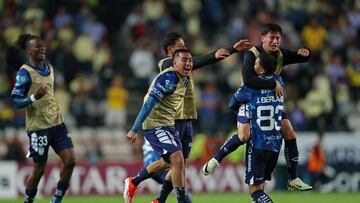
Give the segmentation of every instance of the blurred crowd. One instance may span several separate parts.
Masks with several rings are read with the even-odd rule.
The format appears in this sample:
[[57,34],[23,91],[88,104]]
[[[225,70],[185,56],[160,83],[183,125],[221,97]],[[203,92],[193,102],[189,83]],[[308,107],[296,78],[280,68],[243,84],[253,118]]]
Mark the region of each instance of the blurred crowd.
[[[282,47],[293,50],[303,47],[309,47],[313,56],[309,62],[290,66],[283,69],[282,75],[285,81],[286,113],[297,131],[312,131],[320,128],[327,131],[349,131],[353,130],[350,120],[360,121],[360,0],[223,0],[56,0],[1,0],[0,5],[0,129],[11,126],[17,128],[24,126],[24,111],[15,111],[12,107],[10,96],[17,70],[27,60],[22,52],[14,44],[21,33],[39,34],[46,43],[48,61],[54,65],[56,73],[56,95],[68,126],[80,127],[89,126],[127,129],[134,119],[141,106],[143,97],[151,80],[158,74],[157,62],[165,56],[160,47],[161,39],[169,32],[174,31],[182,33],[189,49],[196,55],[206,54],[222,47],[227,48],[240,39],[248,38],[254,46],[261,42],[260,28],[263,23],[275,22],[281,25],[283,29]],[[194,72],[196,86],[199,120],[195,122],[195,131],[211,135],[225,135],[235,127],[235,114],[227,108],[228,99],[242,82],[242,53],[237,53],[220,63]]]

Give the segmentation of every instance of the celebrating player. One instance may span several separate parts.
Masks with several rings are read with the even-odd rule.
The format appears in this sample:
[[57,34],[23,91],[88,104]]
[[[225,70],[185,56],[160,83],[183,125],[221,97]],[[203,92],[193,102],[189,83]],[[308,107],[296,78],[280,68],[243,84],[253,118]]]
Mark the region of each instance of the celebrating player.
[[25,197],[24,203],[32,203],[36,195],[39,182],[43,174],[47,162],[49,146],[51,146],[61,159],[63,163],[60,173],[60,178],[53,198],[51,203],[60,203],[68,188],[70,179],[75,165],[75,155],[72,141],[66,127],[58,105],[55,99],[54,92],[54,72],[53,68],[46,60],[46,47],[40,37],[36,35],[24,34],[19,37],[18,42],[19,47],[27,52],[28,62],[22,65],[16,75],[16,82],[11,94],[15,108],[26,108],[26,129],[30,144],[29,151],[26,157],[32,157],[34,163],[33,170],[26,184]]
[[[197,119],[197,114],[194,97],[194,85],[191,75],[189,78],[189,83],[186,89],[186,93],[179,109],[176,114],[175,121],[175,128],[179,133],[182,145],[183,154],[185,161],[185,165],[191,149],[193,133],[192,120]],[[199,56],[195,56],[193,59],[193,70],[203,67],[206,65],[213,64],[221,60],[238,51],[248,48],[250,44],[248,40],[241,40],[236,42],[233,47],[227,49],[221,48],[207,55]],[[169,166],[161,159],[149,165],[145,168],[134,178],[130,177],[128,181],[129,183],[128,187],[125,187],[124,196],[134,196],[135,189],[142,181],[152,176],[158,172],[167,168]],[[163,49],[167,56],[168,57],[160,61],[158,65],[161,72],[162,71],[172,67],[172,55],[175,50],[185,47],[185,43],[181,35],[178,33],[168,33],[163,42]],[[173,189],[171,182],[165,180],[159,197],[154,200],[154,202],[165,202],[167,197]],[[157,156],[155,152],[147,151],[147,156]],[[158,175],[155,175],[156,180],[159,179]],[[191,201],[188,196],[187,197],[188,201]]]
[[[244,64],[243,73],[244,84],[251,88],[260,90],[261,89],[273,89],[278,97],[282,96],[282,88],[279,81],[274,79],[265,80],[257,76],[254,67],[255,61],[261,53],[267,53],[271,54],[277,58],[277,69],[275,73],[279,75],[283,66],[290,64],[305,62],[310,58],[310,51],[306,48],[300,48],[295,52],[285,49],[279,48],[282,34],[282,30],[280,26],[273,23],[263,25],[261,33],[262,35],[262,42],[259,46],[253,47],[245,53],[243,64]],[[290,179],[288,182],[288,187],[290,190],[295,189],[302,191],[312,190],[312,187],[298,178],[298,151],[296,141],[296,134],[284,111],[283,113],[281,123],[281,132],[284,136],[285,144],[285,157],[288,168]],[[247,124],[239,124],[242,125],[238,129],[238,135],[234,135],[227,140],[216,155],[203,166],[203,174],[208,175],[214,171],[219,165],[223,158],[235,150],[241,145],[248,141],[250,134],[250,126]]]
[[[277,97],[274,90],[256,90],[248,88],[246,85],[242,85],[236,92],[232,100],[234,102],[233,106],[239,106],[235,103],[247,103],[240,107],[237,118],[238,124],[246,124],[251,125],[252,133],[249,141],[247,145],[246,156],[246,170],[245,181],[249,186],[249,192],[252,198],[252,202],[257,203],[271,203],[273,202],[269,196],[263,190],[265,180],[271,180],[271,175],[276,165],[282,143],[281,124],[283,108],[283,96]],[[276,69],[276,58],[269,54],[261,53],[255,61],[255,65],[254,70],[258,76],[266,80],[271,78]],[[277,75],[279,83],[283,84],[280,77]]]
[[[182,148],[179,135],[174,126],[175,124],[175,115],[186,92],[186,88],[189,83],[189,78],[193,64],[192,60],[192,56],[189,50],[185,49],[176,49],[173,54],[173,67],[165,70],[159,73],[150,86],[147,94],[144,99],[144,103],[131,129],[126,136],[129,142],[134,143],[138,137],[137,133],[141,124],[144,131],[144,136],[154,150],[159,154],[160,154],[163,160],[170,164],[170,172],[166,175],[166,180],[171,181],[177,195],[178,202],[186,202],[185,197],[183,169],[184,171],[184,160],[182,152]],[[132,202],[133,197],[128,196],[124,196],[125,202],[130,203]],[[129,188],[130,179],[126,179],[125,188]]]

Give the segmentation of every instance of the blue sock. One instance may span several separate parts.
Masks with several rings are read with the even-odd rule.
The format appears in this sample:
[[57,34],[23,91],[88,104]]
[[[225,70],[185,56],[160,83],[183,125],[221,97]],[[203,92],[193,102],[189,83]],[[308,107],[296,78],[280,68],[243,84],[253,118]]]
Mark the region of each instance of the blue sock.
[[62,199],[64,196],[69,186],[69,182],[58,181],[56,190],[54,196],[54,198],[56,198],[60,200],[62,200]]
[[180,187],[175,187],[175,191],[178,202],[179,203],[186,203],[185,194],[185,190],[184,186]]
[[36,195],[37,191],[37,189],[30,189],[26,188],[25,192],[25,196],[24,203],[32,203]]
[[160,194],[161,195],[157,198],[160,203],[164,203],[166,200],[168,196],[171,192],[173,190],[173,186],[171,181],[165,180],[164,180]]
[[273,203],[272,199],[262,190],[258,190],[256,191],[251,194],[252,200],[253,203]]
[[214,157],[219,163],[221,162],[223,158],[224,158],[229,154],[234,151],[240,146],[243,144],[244,144],[239,138],[237,134],[234,134],[226,140],[226,141],[215,156]]
[[299,153],[297,147],[296,139],[293,139],[289,140],[285,140],[285,142],[284,153],[287,165],[288,173],[289,174],[291,179],[294,179],[298,177],[298,159]]
[[192,203],[192,199],[190,191],[187,191],[185,194],[186,203]]
[[132,183],[136,186],[137,186],[143,181],[151,177],[152,177],[153,173],[149,174],[146,168],[146,167],[144,168],[139,172],[137,176],[132,179]]

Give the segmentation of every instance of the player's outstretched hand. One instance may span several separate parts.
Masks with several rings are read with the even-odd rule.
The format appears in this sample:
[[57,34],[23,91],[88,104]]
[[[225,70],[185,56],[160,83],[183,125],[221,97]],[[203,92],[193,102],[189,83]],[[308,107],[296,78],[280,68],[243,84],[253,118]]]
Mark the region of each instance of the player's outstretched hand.
[[310,51],[306,48],[300,48],[299,50],[298,48],[297,54],[303,56],[303,57],[307,57],[309,55]]
[[229,55],[230,57],[230,53],[227,49],[222,48],[218,49],[215,53],[215,58],[218,59],[224,59],[228,57]]
[[281,98],[283,94],[283,90],[279,81],[276,81],[275,93],[278,98]]
[[127,138],[127,141],[132,144],[133,143],[136,141],[137,137],[137,133],[133,132],[134,131],[129,131],[126,138]]
[[46,87],[43,85],[39,85],[41,86],[38,86],[34,93],[34,96],[36,100],[37,100],[43,97],[47,92]]
[[245,49],[250,48],[251,44],[249,40],[247,39],[244,39],[240,40],[233,45],[233,48],[237,50],[237,51],[241,51]]

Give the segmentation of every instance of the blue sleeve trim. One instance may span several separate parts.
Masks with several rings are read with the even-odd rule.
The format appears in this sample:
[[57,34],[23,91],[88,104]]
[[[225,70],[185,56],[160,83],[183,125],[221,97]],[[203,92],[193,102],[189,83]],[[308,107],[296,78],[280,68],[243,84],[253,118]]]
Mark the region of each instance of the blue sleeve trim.
[[154,97],[150,96],[149,96],[147,100],[146,100],[137,116],[137,117],[131,129],[131,131],[136,132],[134,133],[138,132],[141,126],[141,125],[150,113],[151,111],[158,102]]
[[31,101],[30,97],[14,97],[13,100],[13,105],[15,109],[19,109],[25,107],[33,102]]
[[27,70],[23,69],[21,69],[17,72],[16,77],[16,82],[12,91],[11,94],[12,97],[25,97],[27,93],[30,88],[32,82],[31,79],[30,75]]

